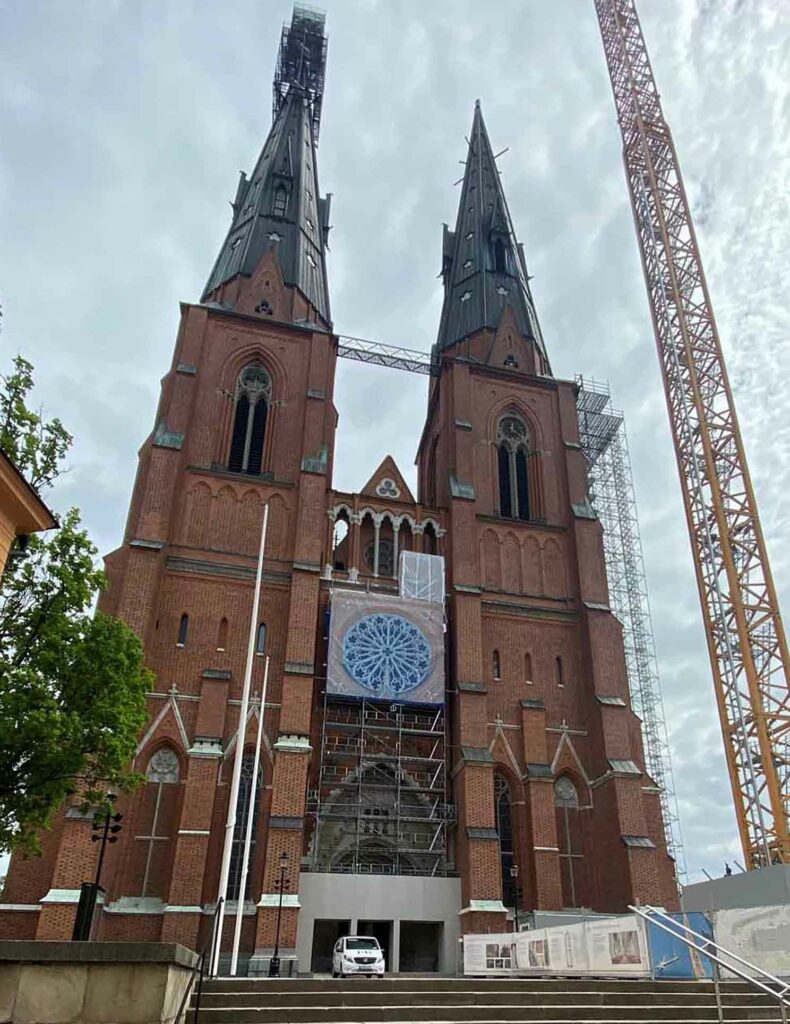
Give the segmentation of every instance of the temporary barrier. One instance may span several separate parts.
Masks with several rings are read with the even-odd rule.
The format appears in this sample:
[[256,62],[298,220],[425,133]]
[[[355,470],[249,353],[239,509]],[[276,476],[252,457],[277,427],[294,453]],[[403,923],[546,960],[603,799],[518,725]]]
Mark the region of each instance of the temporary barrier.
[[572,925],[515,933],[468,935],[464,937],[464,973],[497,976],[519,974],[601,975],[647,977],[650,973],[649,959],[643,923],[633,915],[619,917],[595,919]]
[[443,603],[445,594],[444,567],[444,557],[408,551],[402,551],[400,555],[399,570],[399,591],[401,597],[436,603]]
[[[689,979],[700,979],[713,977],[713,964],[707,957],[687,945],[680,937],[682,930],[677,928],[677,937],[672,936],[663,929],[647,924],[647,933],[654,978]],[[713,939],[713,930],[707,917],[700,912],[671,914],[663,923],[670,929],[674,920],[700,935]]]
[[773,975],[785,978],[790,977],[790,905],[781,905],[719,910],[713,914],[713,929],[716,939],[724,948],[733,952]]

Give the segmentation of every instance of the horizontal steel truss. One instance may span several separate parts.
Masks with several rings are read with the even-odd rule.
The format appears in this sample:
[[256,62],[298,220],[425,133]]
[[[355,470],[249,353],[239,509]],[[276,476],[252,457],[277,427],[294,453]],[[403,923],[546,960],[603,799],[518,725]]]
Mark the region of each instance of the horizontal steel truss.
[[312,870],[338,872],[443,875],[447,873],[447,827],[454,817],[452,806],[447,802],[444,709],[364,700],[353,701],[325,695],[318,788],[308,792],[308,810],[315,822],[310,859]]
[[602,526],[610,605],[622,624],[627,671],[633,708],[642,720],[645,757],[648,773],[659,788],[668,850],[675,860],[678,876],[684,879],[686,872],[681,829],[654,642],[643,555],[625,426],[622,414],[612,407],[608,385],[577,376],[579,388],[577,403],[581,444],[590,468],[590,499]]
[[725,364],[676,152],[662,109],[633,0],[595,0],[623,143],[624,160],[657,343],[692,546],[719,711],[742,844],[749,868],[790,860],[788,817],[790,790],[790,658]]

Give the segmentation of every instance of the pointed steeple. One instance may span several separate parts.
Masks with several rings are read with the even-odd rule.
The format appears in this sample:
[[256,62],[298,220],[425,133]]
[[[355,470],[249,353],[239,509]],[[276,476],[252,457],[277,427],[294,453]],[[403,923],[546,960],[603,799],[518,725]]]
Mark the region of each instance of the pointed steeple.
[[[325,257],[329,223],[330,196],[322,198],[319,193],[316,152],[321,96],[315,82],[323,86],[323,68],[309,75],[304,71],[312,53],[323,62],[327,46],[323,30],[323,14],[311,10],[306,25],[302,9],[296,5],[290,29],[284,27],[276,79],[273,124],[250,178],[242,172],[234,202],[232,223],[205,288],[201,301],[217,301],[233,307],[241,289],[226,286],[238,278],[251,278],[268,251],[275,251],[284,284],[300,293],[304,301],[293,307],[302,314],[299,318],[314,319],[328,328],[331,324]],[[302,55],[300,62],[288,62],[289,52],[296,47]]]
[[444,228],[442,273],[445,294],[436,349],[440,352],[484,330],[496,331],[507,309],[511,311],[517,331],[539,353],[538,372],[549,373],[549,365],[531,293],[522,245],[517,241],[478,99],[475,108],[455,231]]

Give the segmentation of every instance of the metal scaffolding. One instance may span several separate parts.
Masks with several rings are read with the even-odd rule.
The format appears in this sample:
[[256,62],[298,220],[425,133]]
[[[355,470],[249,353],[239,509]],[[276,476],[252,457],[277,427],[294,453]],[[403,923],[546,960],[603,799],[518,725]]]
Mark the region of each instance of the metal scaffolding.
[[678,876],[684,879],[686,872],[680,823],[657,664],[632,475],[624,420],[621,412],[613,408],[608,385],[591,379],[576,376],[580,388],[577,398],[581,444],[590,469],[589,485],[591,503],[602,525],[610,604],[622,624],[628,679],[634,710],[642,719],[646,765],[649,773],[659,788],[669,853],[675,858]]
[[315,819],[310,858],[310,870],[327,872],[441,876],[447,875],[447,827],[453,818],[452,805],[448,803],[445,751],[445,707],[346,699],[325,694],[318,788],[308,792],[308,811]]

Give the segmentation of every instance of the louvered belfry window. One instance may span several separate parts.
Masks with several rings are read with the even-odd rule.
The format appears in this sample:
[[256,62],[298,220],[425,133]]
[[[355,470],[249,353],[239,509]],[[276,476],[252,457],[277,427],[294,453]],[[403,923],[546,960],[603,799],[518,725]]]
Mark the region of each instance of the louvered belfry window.
[[228,463],[230,471],[255,475],[262,473],[262,467],[266,427],[271,399],[271,378],[263,366],[257,363],[249,365],[242,370],[237,381],[232,433]]
[[528,461],[531,451],[530,437],[528,427],[521,418],[511,414],[500,419],[497,436],[500,513],[502,517],[525,520],[530,520],[530,495]]

